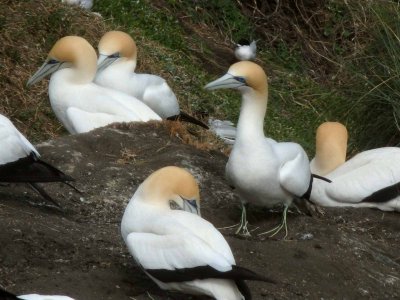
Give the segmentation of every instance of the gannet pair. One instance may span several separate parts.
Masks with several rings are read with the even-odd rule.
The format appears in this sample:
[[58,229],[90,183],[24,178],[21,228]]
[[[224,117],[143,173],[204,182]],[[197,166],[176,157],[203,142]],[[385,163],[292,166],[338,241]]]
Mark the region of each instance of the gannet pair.
[[33,145],[21,134],[8,118],[0,114],[0,182],[4,182],[8,183],[13,182],[23,182],[28,184],[42,196],[47,200],[58,206],[59,206],[45,191],[38,183],[43,182],[62,182],[70,186],[67,181],[73,181],[74,179],[47,163],[39,159],[40,155]]
[[180,110],[178,101],[175,94],[164,79],[158,76],[150,74],[140,74],[134,72],[137,64],[137,47],[135,42],[129,34],[119,31],[110,31],[105,34],[99,42],[98,47],[99,54],[98,65],[98,69],[95,81],[99,85],[110,88],[115,89],[128,94],[142,101],[162,118],[172,120],[180,120],[190,122],[208,129],[207,125],[184,112]]
[[235,142],[226,167],[226,177],[229,182],[236,190],[241,198],[242,204],[242,219],[238,231],[242,230],[248,236],[245,203],[249,203],[269,207],[279,204],[283,204],[284,208],[282,224],[270,231],[277,232],[285,226],[287,236],[286,217],[287,210],[294,197],[302,197],[306,192],[310,184],[311,174],[307,155],[300,145],[292,142],[279,142],[265,137],[263,129],[264,123],[264,117],[267,109],[268,95],[267,76],[261,67],[252,62],[244,61],[233,64],[225,75],[204,87],[210,90],[225,88],[238,89],[242,95],[242,101]]
[[159,116],[146,105],[137,99],[124,93],[114,90],[102,87],[92,82],[95,76],[97,68],[97,56],[95,50],[84,38],[76,36],[67,36],[58,40],[52,48],[45,62],[39,70],[30,78],[27,84],[29,86],[39,81],[47,75],[52,74],[49,85],[49,97],[52,108],[59,120],[71,134],[87,132],[99,127],[105,126],[111,123],[118,122],[129,122],[133,121],[146,122],[150,120],[162,120]]
[[325,122],[318,128],[316,136],[316,153],[315,157],[311,162],[311,169],[313,173],[324,176],[332,181],[329,183],[322,180],[314,179],[310,197],[311,201],[322,206],[343,207],[343,206],[358,207],[371,207],[380,209],[386,211],[400,211],[400,148],[394,147],[386,147],[369,150],[359,153],[352,158],[346,161],[347,138],[347,131],[344,125],[336,122]]
[[236,48],[234,52],[237,59],[240,61],[254,60],[256,56],[256,42],[254,39],[249,45],[248,41],[243,40],[238,43]]
[[3,300],[74,300],[73,298],[66,296],[46,295],[32,294],[22,295],[18,296],[7,291],[1,288],[0,289],[0,299]]
[[222,300],[251,299],[250,290],[243,280],[253,280],[272,281],[247,269],[237,266],[230,247],[222,235],[212,224],[200,217],[200,201],[199,188],[193,176],[183,169],[171,166],[159,169],[148,177],[138,188],[125,209],[121,224],[122,237],[135,260],[149,277],[162,289],[179,291],[192,294],[204,294]]

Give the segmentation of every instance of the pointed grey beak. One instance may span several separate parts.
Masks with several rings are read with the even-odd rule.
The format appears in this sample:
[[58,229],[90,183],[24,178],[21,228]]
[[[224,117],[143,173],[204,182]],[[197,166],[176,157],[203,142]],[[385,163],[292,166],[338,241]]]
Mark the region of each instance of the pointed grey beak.
[[44,63],[32,77],[28,80],[27,85],[28,87],[38,82],[42,79],[48,75],[49,75],[64,67],[62,62],[55,62],[54,64],[54,60],[47,59]]
[[192,200],[184,199],[183,197],[183,209],[188,212],[196,214],[200,216],[200,211],[196,200]]
[[105,69],[113,63],[118,59],[120,58],[119,55],[114,55],[116,54],[111,55],[99,54],[99,57],[97,63],[97,72],[99,72]]
[[208,90],[222,89],[233,88],[238,88],[245,85],[245,83],[240,81],[234,76],[228,73],[218,79],[207,84],[204,88]]

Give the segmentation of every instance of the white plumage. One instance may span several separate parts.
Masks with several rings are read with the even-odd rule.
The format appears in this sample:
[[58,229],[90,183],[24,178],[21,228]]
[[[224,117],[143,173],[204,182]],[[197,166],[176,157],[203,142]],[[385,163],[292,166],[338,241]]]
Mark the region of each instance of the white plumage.
[[318,175],[323,175],[332,181],[331,183],[315,178],[313,182],[310,199],[313,202],[322,206],[341,207],[345,206],[356,207],[368,207],[377,208],[386,211],[400,211],[400,148],[394,147],[386,147],[369,150],[359,153],[352,158],[346,161],[347,131],[343,124],[332,122],[323,123],[318,129],[316,142],[317,146],[316,156],[312,162],[312,172]]
[[96,54],[93,48],[85,39],[75,36],[67,36],[57,41],[50,52],[46,61],[43,65],[31,78],[27,83],[30,85],[38,81],[47,75],[52,74],[49,85],[49,94],[51,106],[57,117],[71,134],[87,132],[100,127],[116,122],[129,122],[133,121],[142,122],[146,122],[150,120],[162,120],[159,116],[147,106],[137,99],[121,92],[99,86],[92,82],[96,72]]
[[[277,229],[276,234],[286,223],[286,212],[294,197],[301,197],[308,189],[311,176],[308,157],[301,146],[292,142],[279,143],[264,136],[263,128],[268,99],[267,78],[261,67],[252,62],[244,61],[232,65],[226,75],[206,85],[206,89],[232,88],[237,89],[242,93],[242,104],[239,119],[237,126],[236,139],[226,167],[226,176],[230,184],[235,187],[243,203],[249,203],[269,207],[280,204],[285,206],[283,223]],[[242,222],[238,231],[243,228],[245,234],[249,234],[246,227],[246,220],[245,209],[243,209]]]
[[247,44],[243,42],[239,43],[236,48],[234,52],[237,59],[241,61],[254,60],[256,56],[256,41],[254,40],[249,44]]
[[75,300],[72,298],[67,296],[49,295],[30,294],[26,294],[28,295],[24,295],[18,296],[18,299],[27,300]]
[[62,2],[64,2],[70,5],[78,5],[83,8],[89,10],[92,8],[93,4],[93,0],[62,0]]
[[[135,260],[154,281],[163,289],[171,289],[193,294],[205,294],[221,300],[244,299],[235,281],[224,277],[236,268],[234,258],[229,246],[219,231],[210,223],[199,216],[199,192],[197,184],[191,174],[184,170],[176,167],[165,167],[153,173],[139,186],[126,208],[121,223],[121,233],[128,248]],[[257,279],[257,275],[253,272],[254,278],[237,278],[242,284],[244,279]],[[207,278],[208,274],[213,274],[214,278]],[[214,277],[218,274],[220,279]],[[260,275],[258,280],[263,280]]]

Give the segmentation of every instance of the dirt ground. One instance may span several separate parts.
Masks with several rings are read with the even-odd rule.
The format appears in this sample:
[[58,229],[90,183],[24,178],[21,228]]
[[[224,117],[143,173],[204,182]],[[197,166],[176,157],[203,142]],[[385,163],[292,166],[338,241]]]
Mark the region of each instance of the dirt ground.
[[[62,207],[62,211],[44,206],[41,198],[24,185],[0,186],[0,285],[15,293],[65,294],[80,300],[125,299],[204,299],[160,290],[135,264],[122,241],[119,228],[124,208],[138,185],[153,171],[163,166],[174,165],[184,167],[193,173],[200,183],[202,200],[202,216],[219,228],[237,223],[240,215],[239,200],[233,193],[224,179],[224,167],[228,157],[218,152],[200,150],[182,143],[179,137],[171,135],[164,125],[144,124],[126,128],[103,128],[88,134],[67,136],[37,145],[43,160],[52,163],[76,179],[76,187],[83,191],[82,196],[66,186],[55,184],[43,184],[48,192],[58,200]],[[293,212],[288,215],[289,234],[287,239],[258,237],[257,233],[265,231],[276,225],[280,219],[280,211],[272,212],[254,207],[249,209],[249,220],[254,231],[251,239],[235,237],[232,230],[222,230],[230,245],[238,264],[278,280],[276,285],[257,282],[248,282],[255,299],[359,299],[400,299],[400,215],[369,209],[326,209],[324,216],[309,216]]]

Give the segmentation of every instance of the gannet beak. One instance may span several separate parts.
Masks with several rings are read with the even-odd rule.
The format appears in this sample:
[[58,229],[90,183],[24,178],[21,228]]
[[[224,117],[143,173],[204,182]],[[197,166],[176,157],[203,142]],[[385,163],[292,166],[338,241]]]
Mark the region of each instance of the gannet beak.
[[238,88],[242,86],[246,85],[246,83],[243,77],[238,77],[232,75],[228,73],[218,79],[207,84],[204,88],[210,90],[220,89],[233,88]]
[[198,205],[196,200],[190,200],[182,198],[183,200],[183,209],[188,212],[196,214],[200,216],[200,213]]
[[99,54],[99,57],[97,63],[97,70],[98,72],[103,70],[105,69],[114,62],[118,59],[120,58],[119,54],[106,55],[104,54]]
[[57,61],[53,59],[47,59],[44,63],[32,77],[28,80],[27,85],[28,87],[39,81],[48,75],[53,73],[58,70],[64,67],[66,67],[62,65],[65,63]]

